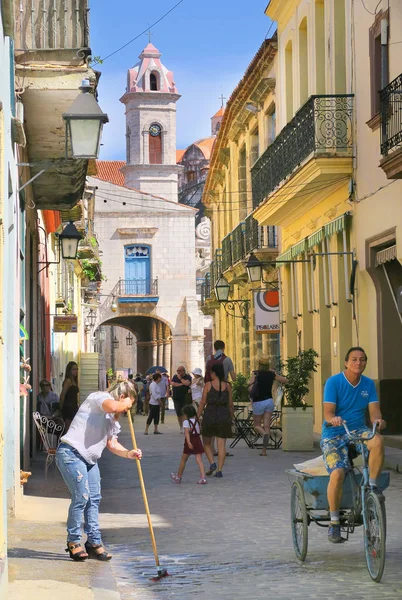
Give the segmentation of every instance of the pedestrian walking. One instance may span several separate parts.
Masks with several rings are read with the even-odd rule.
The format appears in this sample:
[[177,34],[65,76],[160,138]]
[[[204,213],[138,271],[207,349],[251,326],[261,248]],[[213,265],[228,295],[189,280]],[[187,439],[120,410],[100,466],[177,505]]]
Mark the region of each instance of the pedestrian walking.
[[[112,556],[105,550],[102,541],[98,518],[101,495],[100,471],[97,462],[106,446],[110,451],[118,456],[130,459],[142,459],[142,450],[129,450],[120,444],[117,439],[120,430],[119,415],[129,410],[135,401],[136,395],[133,383],[123,381],[112,386],[108,392],[99,391],[90,394],[80,407],[73,420],[67,433],[63,435],[56,453],[56,464],[71,494],[71,503],[69,508],[67,524],[67,546],[66,551],[74,561],[83,561],[90,556],[102,561],[110,560]],[[87,536],[84,552],[81,542],[81,523],[84,519],[84,531]]]
[[[210,463],[210,467],[206,474],[208,476],[215,474],[215,477],[221,478],[226,456],[226,439],[232,437],[232,422],[234,414],[231,386],[225,380],[224,368],[222,364],[214,364],[211,368],[211,373],[212,381],[205,384],[203,395],[197,413],[198,418],[203,414],[201,433],[203,438],[205,453]],[[213,436],[217,438],[218,458],[218,466],[214,461],[213,455],[212,440]]]
[[160,398],[161,402],[160,417],[161,415],[161,424],[164,424],[165,420],[165,415],[166,405],[168,390],[168,379],[164,373],[161,373],[161,379],[158,385],[159,385],[161,396]]
[[144,415],[147,416],[149,412],[149,408],[150,392],[149,388],[152,381],[152,377],[151,375],[147,375],[145,380],[144,395],[144,402],[143,400],[144,408]]
[[183,407],[183,413],[186,418],[183,422],[183,426],[185,437],[184,446],[179,468],[177,473],[171,473],[170,476],[176,483],[181,483],[183,474],[189,457],[194,454],[200,473],[200,477],[196,484],[207,484],[207,480],[205,476],[205,471],[202,459],[202,454],[204,453],[204,449],[200,434],[200,423],[195,409],[193,405],[187,405]]
[[236,375],[233,363],[231,358],[225,355],[224,351],[225,349],[225,343],[221,340],[216,340],[214,343],[214,347],[215,353],[207,357],[205,369],[205,382],[210,382],[212,379],[211,373],[211,369],[214,364],[222,364],[224,369],[224,380],[228,382],[229,374],[233,382],[236,378]]
[[260,456],[267,456],[267,449],[269,441],[271,420],[273,411],[275,410],[275,405],[272,396],[272,390],[273,382],[277,381],[286,385],[288,379],[275,373],[275,371],[269,369],[269,357],[260,357],[258,365],[258,370],[254,371],[249,384],[249,390],[252,403],[254,429],[263,436],[263,447]]
[[181,433],[183,433],[183,423],[184,419],[182,411],[185,405],[189,403],[187,398],[192,379],[190,375],[186,374],[184,365],[177,368],[177,373],[173,376],[171,384],[172,388],[174,405]]
[[143,413],[143,398],[144,382],[140,373],[137,373],[134,380],[137,386],[138,392],[136,405],[137,409],[136,411],[138,415]]
[[149,387],[149,414],[148,418],[146,422],[146,426],[144,434],[148,435],[149,426],[154,422],[154,434],[163,434],[158,430],[159,418],[160,420],[161,397],[160,383],[161,381],[161,374],[157,371],[152,377],[152,381]]
[[67,432],[70,426],[72,421],[77,413],[79,407],[78,402],[79,387],[78,386],[78,364],[72,361],[67,364],[64,379],[60,396],[60,401],[62,416],[65,423],[65,432]]
[[192,399],[192,403],[196,410],[197,410],[200,402],[202,398],[203,391],[205,383],[204,379],[202,375],[202,371],[200,368],[196,368],[192,371],[193,379],[190,387]]

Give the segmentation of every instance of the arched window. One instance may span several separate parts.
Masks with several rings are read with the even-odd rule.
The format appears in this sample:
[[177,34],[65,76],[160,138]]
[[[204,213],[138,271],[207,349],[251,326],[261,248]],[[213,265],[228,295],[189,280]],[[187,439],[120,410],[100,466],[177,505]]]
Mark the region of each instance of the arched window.
[[161,126],[156,123],[152,123],[149,129],[149,164],[162,164],[162,133]]
[[158,77],[157,73],[152,72],[150,75],[150,90],[153,91],[158,91]]

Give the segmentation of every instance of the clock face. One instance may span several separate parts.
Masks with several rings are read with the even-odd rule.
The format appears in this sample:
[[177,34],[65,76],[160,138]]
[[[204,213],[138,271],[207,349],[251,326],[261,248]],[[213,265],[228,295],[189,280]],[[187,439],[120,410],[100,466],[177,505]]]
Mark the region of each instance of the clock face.
[[160,135],[161,133],[161,127],[157,124],[152,124],[149,129],[149,131],[150,135],[156,137]]

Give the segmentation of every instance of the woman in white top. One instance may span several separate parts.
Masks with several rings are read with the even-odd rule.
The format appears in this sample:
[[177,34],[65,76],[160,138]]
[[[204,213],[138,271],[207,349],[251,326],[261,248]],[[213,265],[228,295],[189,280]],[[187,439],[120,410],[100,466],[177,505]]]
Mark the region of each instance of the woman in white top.
[[[128,450],[117,441],[117,436],[120,431],[118,420],[120,414],[130,409],[136,398],[135,388],[132,382],[117,382],[108,392],[96,392],[89,395],[79,408],[67,432],[62,438],[56,453],[56,464],[71,494],[71,504],[69,510],[67,524],[67,551],[73,560],[80,561],[87,559],[89,555],[102,561],[110,560],[112,556],[103,547],[98,519],[99,505],[101,498],[100,474],[97,462],[106,446],[113,454],[130,459],[142,459],[142,450]],[[84,552],[81,543],[81,521],[84,516],[84,530],[87,535]]]
[[191,372],[194,377],[190,386],[193,406],[197,409],[201,401],[204,387],[205,383],[204,379],[202,375],[202,371],[200,368],[196,368]]
[[149,414],[148,418],[146,422],[146,426],[144,434],[148,436],[148,430],[153,420],[154,424],[154,434],[163,434],[158,429],[159,420],[160,416],[160,410],[162,402],[161,397],[161,390],[159,385],[161,381],[161,373],[157,372],[152,376],[153,381],[151,383],[149,387]]

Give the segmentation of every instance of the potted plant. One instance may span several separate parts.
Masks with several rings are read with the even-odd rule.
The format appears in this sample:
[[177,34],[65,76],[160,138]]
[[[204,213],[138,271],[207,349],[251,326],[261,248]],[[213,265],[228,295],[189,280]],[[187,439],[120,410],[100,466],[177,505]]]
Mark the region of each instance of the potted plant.
[[244,374],[238,373],[235,381],[233,382],[232,386],[233,400],[234,404],[246,404],[250,402],[250,399],[248,385],[248,379]]
[[284,387],[284,395],[282,407],[282,448],[286,451],[300,451],[313,449],[313,407],[306,404],[306,398],[309,392],[309,382],[318,365],[316,361],[319,354],[313,349],[299,351],[297,356],[288,358],[281,363],[281,369],[288,382]]

